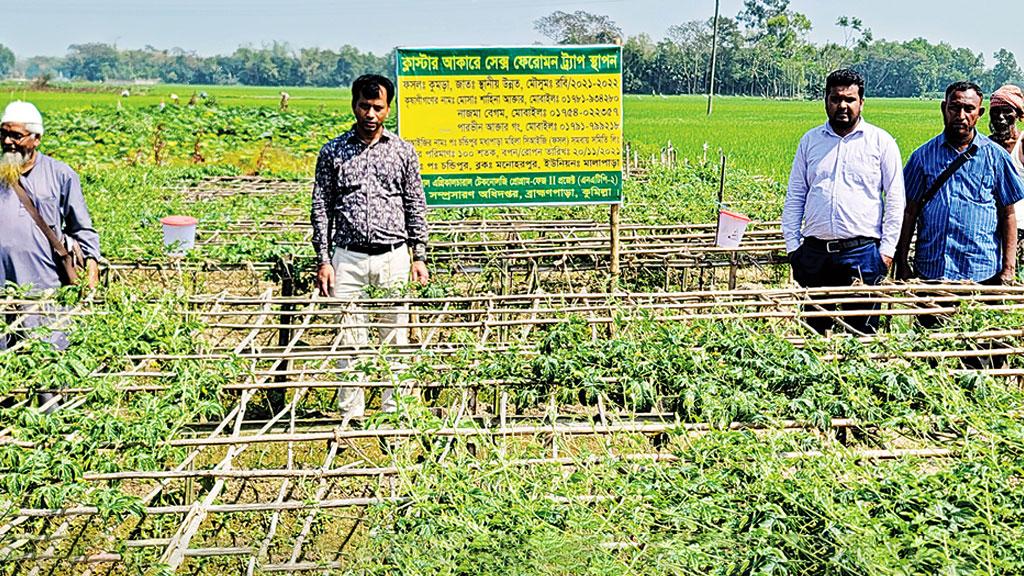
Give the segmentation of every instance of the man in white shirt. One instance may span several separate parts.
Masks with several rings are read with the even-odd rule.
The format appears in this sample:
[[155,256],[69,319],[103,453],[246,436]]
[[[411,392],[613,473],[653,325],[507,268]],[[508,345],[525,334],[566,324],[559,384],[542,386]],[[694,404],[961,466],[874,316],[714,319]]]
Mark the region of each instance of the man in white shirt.
[[[888,274],[899,236],[905,203],[902,161],[896,142],[887,132],[861,119],[865,81],[860,74],[850,69],[839,69],[828,75],[825,88],[825,106],[828,122],[810,130],[801,138],[795,155],[782,216],[782,230],[795,280],[803,287],[843,286],[855,283],[877,284]],[[878,315],[846,317],[843,322],[857,332],[874,333],[878,326]],[[830,317],[808,318],[811,328],[823,334],[833,327],[834,319]]]

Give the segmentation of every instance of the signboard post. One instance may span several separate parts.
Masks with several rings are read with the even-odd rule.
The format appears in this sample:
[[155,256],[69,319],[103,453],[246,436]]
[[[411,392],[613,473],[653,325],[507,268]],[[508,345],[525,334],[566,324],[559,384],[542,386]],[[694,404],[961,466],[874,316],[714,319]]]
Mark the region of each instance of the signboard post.
[[417,148],[428,207],[611,204],[612,275],[618,274],[618,206],[622,200],[622,116],[621,47],[613,45],[596,46],[424,48],[397,48],[396,66],[399,134]]

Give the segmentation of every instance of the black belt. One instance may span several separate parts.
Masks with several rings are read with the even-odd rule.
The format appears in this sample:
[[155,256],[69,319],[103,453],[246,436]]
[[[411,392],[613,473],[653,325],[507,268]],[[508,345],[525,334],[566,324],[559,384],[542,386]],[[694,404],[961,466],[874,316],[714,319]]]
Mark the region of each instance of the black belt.
[[341,246],[342,249],[367,255],[381,255],[392,251],[405,245],[406,241],[401,241],[393,244],[353,244]]
[[856,237],[847,239],[825,240],[813,237],[806,237],[804,242],[822,248],[829,253],[835,253],[860,247],[865,245],[878,243],[879,239],[868,237]]

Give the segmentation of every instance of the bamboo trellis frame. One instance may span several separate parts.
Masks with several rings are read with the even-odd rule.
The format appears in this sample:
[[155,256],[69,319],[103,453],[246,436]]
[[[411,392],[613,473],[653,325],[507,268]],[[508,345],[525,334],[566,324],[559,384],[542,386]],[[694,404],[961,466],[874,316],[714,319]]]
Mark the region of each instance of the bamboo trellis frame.
[[[0,560],[25,571],[59,565],[82,569],[125,562],[126,555],[149,549],[177,569],[203,558],[239,558],[249,572],[305,572],[345,566],[344,551],[324,557],[310,527],[323,522],[347,531],[354,521],[329,514],[381,503],[401,504],[406,495],[392,493],[389,479],[400,471],[366,452],[379,439],[416,438],[477,439],[489,445],[520,439],[551,444],[549,457],[509,461],[513,465],[581,465],[573,455],[573,438],[715,433],[707,424],[675,422],[670,415],[653,415],[647,421],[600,406],[581,414],[556,405],[537,415],[514,415],[497,398],[490,418],[469,407],[471,395],[463,393],[449,409],[461,425],[430,429],[343,430],[327,418],[305,418],[300,412],[304,399],[319,387],[336,387],[347,382],[333,360],[343,355],[397,358],[452,353],[465,346],[445,341],[452,330],[471,331],[480,350],[508,351],[513,343],[526,352],[520,341],[533,329],[561,321],[569,314],[583,318],[596,333],[636,315],[667,321],[743,318],[780,325],[780,335],[801,346],[809,337],[800,320],[811,315],[851,316],[865,311],[814,311],[815,304],[877,302],[881,316],[893,317],[952,311],[966,303],[1002,310],[1024,310],[1024,288],[948,284],[892,285],[809,290],[793,289],[671,293],[541,294],[425,299],[367,299],[356,303],[356,310],[370,314],[366,327],[388,325],[372,316],[408,306],[412,315],[408,325],[420,334],[419,342],[386,350],[345,346],[338,335],[343,324],[336,319],[346,301],[305,296],[282,297],[265,290],[258,298],[223,294],[191,297],[179,312],[205,318],[208,352],[195,358],[240,358],[253,368],[233,389],[240,394],[210,433],[199,429],[167,439],[169,445],[185,449],[188,457],[162,471],[129,470],[107,475],[87,471],[86,481],[102,486],[110,482],[129,482],[145,492],[146,518],[180,518],[175,530],[152,534],[142,528],[147,519],[115,521],[87,555],[67,544],[90,523],[102,524],[97,508],[78,506],[65,509],[21,508],[0,529]],[[928,334],[931,339],[957,341],[966,348],[927,353],[940,357],[994,353],[1019,354],[1024,328],[1008,325],[966,334],[940,330]],[[106,374],[142,392],[160,389],[159,381],[174,375],[160,370],[160,364],[176,356],[155,354],[129,357],[131,368]],[[227,545],[217,539],[213,519],[238,514],[260,514],[269,524],[246,545]],[[951,444],[848,449],[854,458],[956,457],[955,441]],[[251,414],[256,392],[274,386],[293,391],[290,402],[267,418]],[[200,479],[212,481],[191,503],[155,503],[155,495]],[[806,431],[803,423],[782,420],[764,428],[768,431]],[[255,497],[238,498],[244,486],[259,482],[265,488]],[[860,427],[856,421],[838,419],[830,422],[833,431]],[[1018,343],[990,350],[972,343],[990,340]],[[0,433],[0,440],[29,449],[31,444],[11,437],[9,430]],[[786,458],[814,458],[828,451],[779,454]],[[276,453],[273,467],[249,465]],[[729,428],[765,432],[747,423],[735,422]],[[650,460],[671,463],[673,456],[657,452]],[[90,310],[85,306],[66,312],[69,320]],[[615,453],[612,458],[645,458],[645,454]],[[991,369],[989,373],[1012,377],[1012,370]],[[391,381],[358,383],[369,386],[393,386]],[[10,301],[9,308],[33,301]]]
[[[1024,310],[1024,288],[929,284],[806,290],[794,289],[694,292],[583,294],[567,293],[420,299],[365,299],[352,310],[372,316],[364,324],[336,321],[342,301],[305,296],[277,296],[261,287],[248,296],[221,294],[193,297],[179,313],[203,317],[208,353],[193,356],[195,360],[238,358],[252,365],[245,379],[225,388],[234,393],[222,419],[166,440],[169,445],[187,449],[181,461],[159,471],[86,472],[84,479],[99,486],[112,482],[133,482],[145,491],[142,500],[146,515],[181,517],[174,529],[152,537],[136,536],[146,518],[115,521],[87,554],[61,546],[100,515],[97,507],[19,508],[0,524],[0,573],[40,573],[58,565],[89,573],[123,562],[132,551],[154,548],[173,570],[184,570],[189,558],[243,558],[247,572],[318,572],[345,567],[342,548],[332,558],[306,559],[313,523],[325,521],[323,512],[409,502],[407,496],[391,493],[389,477],[416,470],[368,460],[365,445],[379,439],[427,437],[474,439],[494,443],[515,439],[550,442],[548,457],[506,459],[508,466],[586,466],[604,458],[672,463],[679,457],[662,451],[575,457],[568,438],[705,434],[719,430],[706,424],[674,421],[672,414],[637,415],[598,406],[597,413],[568,414],[557,404],[542,415],[514,415],[496,398],[492,417],[474,412],[465,389],[450,410],[457,418],[445,428],[341,430],[333,419],[301,417],[302,401],[318,389],[348,384],[352,371],[334,365],[338,356],[397,359],[400,363],[428,354],[439,359],[468,347],[502,354],[537,328],[563,321],[568,314],[582,317],[596,333],[644,314],[665,322],[739,318],[785,325],[783,337],[801,347],[808,339],[802,320],[819,316],[854,317],[869,311],[818,309],[829,304],[880,304],[883,318],[953,312],[965,303],[1007,311]],[[511,214],[489,221],[433,221],[432,260],[465,273],[502,261],[565,271],[598,269],[607,261],[607,226],[587,220],[544,221]],[[652,225],[635,223],[622,225],[623,268],[672,270],[775,265],[786,262],[777,222],[753,225],[741,250],[713,248],[714,225]],[[1016,326],[961,333],[938,330],[928,334],[929,339],[959,341],[965,349],[905,352],[909,358],[950,358],[1021,353],[1024,328]],[[307,194],[311,182],[234,177],[209,179],[182,191],[191,199],[204,200],[236,194],[274,196]],[[119,262],[109,268],[114,275],[147,274],[173,282],[183,274],[217,273],[267,275],[276,263]],[[420,339],[409,346],[382,348],[343,346],[338,335],[342,328],[397,326],[371,318],[408,305],[413,315],[405,326],[419,333]],[[238,235],[301,233],[295,251],[309,250],[309,232],[303,211],[296,209],[273,221],[241,221],[205,232],[200,241],[211,245],[233,242]],[[128,358],[132,367],[98,374],[119,381],[119,390],[142,393],[162,390],[173,373],[160,370],[160,363],[185,357],[151,354]],[[815,458],[836,451],[860,459],[957,457],[955,442],[942,446],[847,448],[832,443],[829,449],[779,453],[780,458]],[[211,536],[210,517],[249,513],[269,514],[269,526],[249,542],[231,546]],[[260,390],[289,390],[292,399],[269,416],[252,415],[252,399]],[[201,479],[213,481],[191,503],[154,503],[170,487]],[[789,420],[758,426],[735,421],[724,428],[757,432],[807,431],[807,424]],[[277,466],[245,467],[245,457],[263,447],[281,448]],[[229,489],[257,481],[268,482],[268,490],[244,502]],[[459,345],[444,339],[453,330],[473,332],[474,343]],[[0,441],[30,450],[32,443],[13,438],[9,429],[0,431]],[[857,429],[861,424],[849,419],[832,419],[831,431]],[[1023,371],[1011,368],[983,370],[995,376],[1021,377]],[[90,312],[86,306],[60,312],[66,322]],[[36,300],[0,301],[0,313],[15,305],[39,305]],[[312,498],[301,498],[300,482],[316,482]],[[70,387],[71,401],[59,409],[71,409],[85,401]],[[29,524],[38,519],[60,522],[35,531]],[[358,382],[366,387],[393,387],[393,382]],[[302,518],[289,528],[283,517],[300,513]],[[481,385],[515,386],[496,378]],[[998,348],[973,345],[984,341],[999,341]],[[537,353],[530,346],[516,345],[521,353]],[[294,543],[283,552],[273,550],[289,540]],[[117,531],[134,524],[125,539]],[[311,455],[311,445],[327,445]],[[575,500],[599,501],[604,495]]]
[[[512,207],[488,220],[448,220],[431,218],[430,260],[435,271],[461,275],[488,272],[500,275],[506,293],[541,287],[544,279],[570,286],[581,283],[591,284],[606,277],[611,264],[609,228],[606,222],[573,219],[539,220],[531,217],[529,212]],[[785,275],[780,266],[787,262],[778,222],[751,222],[743,245],[737,249],[714,248],[715,224],[652,224],[627,222],[621,225],[618,258],[627,278],[661,275],[665,290],[672,286],[712,287],[723,284],[735,289],[740,270],[749,270],[744,276],[757,277],[762,282],[777,282]],[[307,200],[312,180],[276,180],[258,177],[215,177],[171,186],[172,190],[197,201],[244,195],[284,198],[296,205],[287,205],[275,219],[244,220],[202,225],[196,244],[209,247],[231,246],[241,237],[263,237],[274,240],[276,246],[290,247],[293,258],[312,256]],[[160,258],[145,260],[117,260],[110,271],[120,277],[142,275],[147,278],[167,278],[170,269],[182,274],[249,272],[257,279],[274,270],[277,262],[255,262],[248,266],[213,262],[182,264]],[[724,281],[717,279],[716,271],[727,270]]]
[[[549,221],[489,220],[464,222],[432,221],[428,255],[434,271],[456,276],[475,275],[485,271],[530,287],[541,286],[545,278],[570,282],[592,284],[608,277],[610,239],[606,225],[591,221]],[[714,225],[668,225],[624,224],[620,233],[620,265],[627,275],[639,277],[661,274],[666,287],[675,283],[702,288],[716,285],[716,271],[727,270],[726,283],[735,288],[739,269],[763,282],[776,282],[785,275],[786,254],[777,223],[753,224],[742,246],[735,249],[714,246]],[[240,238],[265,237],[291,250],[292,258],[312,257],[311,232],[308,222],[301,221],[239,221],[223,227],[202,230],[197,241],[198,246],[215,247],[231,246]],[[265,278],[279,266],[278,262],[231,263],[210,262],[192,262],[158,258],[151,260],[114,260],[108,269],[114,277],[145,277],[167,281],[181,275],[246,273],[255,278]]]
[[[574,315],[597,327],[648,317],[662,321],[686,321],[724,319],[744,319],[791,323],[794,330],[782,335],[797,345],[803,345],[807,338],[798,321],[804,318],[833,316],[841,318],[876,314],[888,318],[954,312],[964,303],[984,305],[993,310],[1024,310],[1024,292],[1021,288],[960,285],[891,285],[805,290],[795,289],[676,293],[559,294],[444,298],[440,299],[368,299],[355,302],[322,298],[261,296],[257,298],[224,295],[191,298],[188,314],[200,315],[217,338],[209,339],[210,352],[196,358],[207,359],[236,357],[253,360],[273,360],[276,367],[254,369],[253,374],[260,377],[295,376],[287,367],[292,361],[318,361],[340,354],[356,357],[373,357],[381,352],[375,347],[345,345],[335,342],[326,347],[312,341],[282,350],[272,338],[294,328],[292,322],[301,321],[311,331],[334,333],[347,328],[406,327],[417,331],[458,330],[475,332],[483,338],[489,333],[557,324]],[[389,346],[388,357],[415,356],[428,352],[437,355],[454,354],[466,346],[440,342],[426,349],[423,345]],[[993,349],[905,352],[905,357],[934,358],[1018,353],[1014,345]],[[930,333],[928,337],[979,341],[1020,338],[1021,330],[1011,328],[968,334]],[[170,359],[157,355],[135,359],[143,369],[111,372],[109,376],[157,378],[174,376],[151,367],[153,362]],[[410,305],[414,318],[401,324],[384,322],[373,316],[393,313]],[[878,312],[859,309],[821,310],[816,307],[833,304],[877,304]],[[302,373],[339,376],[353,371],[330,367],[319,370],[302,369]],[[260,344],[250,352],[235,352],[236,339],[242,337]],[[365,323],[339,319],[344,305],[348,313],[370,316]],[[485,348],[499,353],[508,349],[507,341],[492,338]],[[512,337],[518,351],[529,354],[533,347]],[[159,386],[139,387],[139,390],[157,390]],[[275,318],[290,318],[286,324]],[[479,341],[471,347],[482,349]],[[265,382],[263,388],[276,387]]]

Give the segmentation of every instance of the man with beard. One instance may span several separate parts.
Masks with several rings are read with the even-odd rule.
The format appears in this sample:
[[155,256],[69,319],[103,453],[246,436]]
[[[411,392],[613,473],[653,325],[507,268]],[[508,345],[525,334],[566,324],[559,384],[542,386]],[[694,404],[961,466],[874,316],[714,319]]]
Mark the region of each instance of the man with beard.
[[0,145],[2,149],[0,160],[0,239],[0,284],[12,283],[40,290],[55,288],[61,285],[56,257],[50,244],[17,196],[14,184],[19,181],[42,218],[59,236],[67,235],[77,242],[87,260],[87,283],[93,288],[98,281],[99,243],[83,195],[78,175],[68,165],[38,151],[43,133],[43,120],[37,108],[28,102],[14,101],[6,107],[0,121]]
[[[427,235],[426,206],[418,158],[412,146],[384,127],[395,91],[392,81],[377,75],[363,75],[352,84],[352,108],[356,121],[352,129],[330,141],[321,150],[317,161],[312,198],[311,220],[313,228],[312,242],[318,257],[317,283],[321,294],[354,300],[365,296],[364,288],[371,285],[386,289],[398,288],[410,280],[422,284],[427,284],[426,249]],[[363,415],[365,403],[362,387],[342,387],[339,391],[339,408],[345,421]],[[391,314],[384,321],[398,326],[379,329],[383,344],[400,346],[408,343],[407,314]],[[346,323],[357,324],[342,330],[346,344],[357,346],[369,344],[364,314],[346,314]],[[387,412],[396,409],[393,389],[385,389],[382,395],[382,406]]]
[[[793,163],[782,216],[782,230],[795,280],[803,287],[842,286],[858,282],[873,285],[885,277],[895,251],[904,204],[904,189],[900,152],[894,139],[887,132],[861,119],[865,79],[853,69],[839,69],[828,75],[825,87],[825,111],[829,121],[808,131],[800,140]],[[857,332],[872,333],[879,327],[877,314],[845,318],[845,324]],[[833,326],[834,319],[829,317],[808,318],[809,326],[823,334]]]
[[[1023,138],[1017,126],[1017,122],[1024,118],[1024,92],[1017,86],[1008,84],[1001,87],[993,93],[990,99],[990,119],[989,124],[991,133],[990,138],[1005,149],[1009,154],[1019,176],[1024,177],[1024,151],[1022,147]],[[1024,259],[1024,218],[1017,217],[1017,236],[1018,246],[1017,250],[1018,270],[1022,259]],[[1020,202],[1013,207],[1015,212],[1019,209],[1024,209],[1024,203]]]
[[[0,286],[14,284],[25,288],[32,294],[59,287],[61,283],[57,258],[50,243],[16,193],[16,182],[20,184],[41,218],[59,237],[65,235],[77,242],[87,260],[87,284],[94,288],[98,280],[99,240],[86,205],[78,176],[69,166],[38,151],[44,130],[42,116],[33,104],[15,100],[6,107],[0,120],[0,238]],[[53,314],[31,314],[20,319],[20,333],[53,322]],[[66,335],[58,330],[51,333],[45,338],[59,350],[68,347]],[[0,334],[0,350],[6,349],[13,334]],[[44,404],[54,395],[49,393],[39,393],[39,403]]]
[[[907,262],[911,239],[916,228],[915,276],[928,280],[971,281],[988,284],[1006,284],[1014,279],[1017,226],[1014,205],[1024,198],[1024,189],[1008,154],[997,144],[976,130],[976,123],[984,112],[982,91],[976,83],[960,81],[947,86],[942,104],[944,131],[914,151],[904,169],[908,203],[896,256],[900,278],[912,277]],[[940,177],[944,172],[948,175],[944,182]]]

